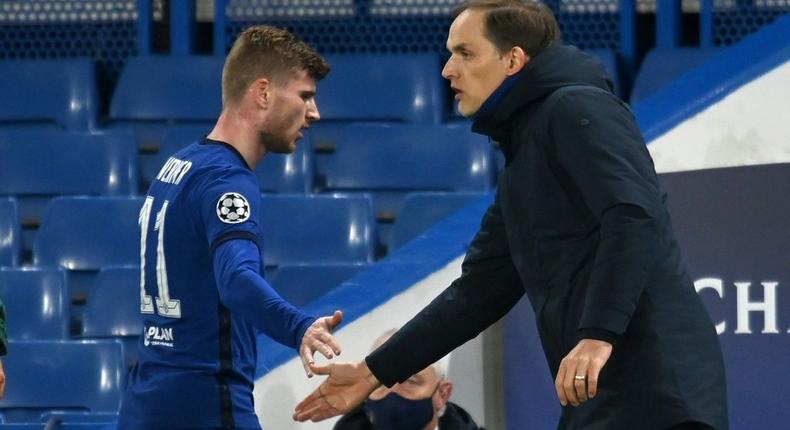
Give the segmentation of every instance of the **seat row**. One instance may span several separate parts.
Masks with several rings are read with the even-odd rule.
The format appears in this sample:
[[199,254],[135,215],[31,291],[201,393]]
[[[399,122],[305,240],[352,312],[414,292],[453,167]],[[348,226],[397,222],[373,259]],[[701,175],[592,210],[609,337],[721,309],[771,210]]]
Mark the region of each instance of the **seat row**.
[[[124,347],[120,341],[114,340],[29,341],[9,340],[9,350],[14,352],[3,358],[4,369],[8,383],[5,388],[5,395],[0,401],[0,423],[40,423],[14,427],[4,425],[0,428],[55,428],[58,421],[70,421],[83,423],[115,421],[120,406],[121,394],[125,386],[127,373],[123,355]],[[88,426],[67,428],[101,428]]]
[[[214,121],[221,111],[221,77],[224,58],[209,56],[178,57],[164,56],[146,56],[127,59],[112,96],[107,119],[99,121],[99,107],[94,64],[88,59],[3,61],[0,65],[0,93],[9,102],[0,104],[0,120],[5,127],[24,127],[39,123],[55,128],[88,131],[101,127],[124,128],[131,125],[155,122],[164,123],[190,123]],[[320,105],[323,118],[330,121],[358,119],[416,123],[439,123],[445,120],[448,105],[446,87],[440,75],[442,66],[440,56],[432,54],[346,54],[327,57],[334,71],[320,84]],[[397,85],[393,85],[393,76],[397,76]]]
[[[336,284],[371,264],[375,260],[378,233],[370,196],[364,195],[264,195],[259,220],[266,242],[263,253],[270,280],[288,299],[305,304]],[[138,214],[143,201],[143,197],[60,197],[53,200],[47,210],[33,248],[34,268],[61,268],[67,271],[71,302],[80,306],[90,299],[99,271],[109,266],[126,265],[139,265],[139,239]],[[478,193],[414,193],[404,201],[404,215],[393,225],[392,248],[402,246],[437,221],[482,195]],[[19,226],[13,223],[17,219],[14,199],[5,199],[0,201],[0,264],[10,266],[19,261]],[[79,316],[79,308],[73,314]]]
[[[331,263],[369,263],[374,261],[377,235],[377,227],[370,196],[365,194],[338,194],[311,195],[262,195],[262,208],[259,219],[267,245],[264,250],[264,260],[267,265]],[[107,265],[139,264],[139,228],[137,224],[138,214],[143,201],[142,197],[76,197],[56,197],[48,206],[34,246],[34,265],[41,267],[62,267],[73,271],[96,270]],[[408,194],[403,207],[403,213],[395,225],[392,242],[394,248],[399,247],[443,217],[484,194],[470,193],[425,192]],[[0,198],[0,266],[18,266],[21,237],[15,198]]]
[[[13,60],[0,62],[0,93],[6,103],[0,103],[0,127],[26,128],[35,125],[72,130],[90,131],[102,128],[129,128],[133,126],[145,126],[149,135],[156,137],[156,125],[214,122],[221,110],[221,75],[224,58],[209,56],[176,57],[164,56],[143,56],[128,59],[112,95],[107,117],[101,119],[95,65],[86,59]],[[378,121],[413,123],[439,123],[456,116],[451,108],[446,81],[441,77],[442,59],[438,54],[337,54],[327,56],[333,71],[319,84],[319,105],[325,125],[333,122]],[[645,61],[636,78],[632,102],[659,87],[670,76],[676,76],[700,63],[714,51],[683,48],[679,49],[654,49],[647,58],[656,57],[656,61]],[[612,50],[591,50],[591,54],[602,62],[613,78],[616,91],[620,93],[619,60]]]
[[[123,342],[126,366],[131,367],[137,359],[137,342],[143,330],[139,305],[140,295],[140,269],[136,266],[109,266],[101,269],[98,273],[87,303],[81,313],[81,330],[71,335],[70,330],[76,309],[70,302],[70,287],[68,271],[58,268],[0,268],[0,294],[7,308],[6,320],[9,339],[16,341],[65,340],[76,338],[99,340],[104,339],[116,339]],[[267,279],[284,298],[296,306],[301,307],[340,284],[369,265],[363,263],[320,264],[288,265],[274,269],[273,274],[267,274]]]
[[[330,151],[324,149],[320,155],[313,152],[308,138],[299,144],[295,153],[287,155],[271,154],[256,168],[262,193],[307,193],[315,191],[326,193],[367,193],[371,195],[376,214],[382,225],[382,237],[387,238],[387,229],[399,212],[405,194],[416,191],[485,192],[493,188],[497,161],[492,145],[483,137],[471,133],[462,125],[408,125],[354,124],[344,128],[342,140]],[[24,249],[32,249],[35,231],[39,225],[47,204],[53,196],[74,195],[96,195],[119,196],[140,194],[140,175],[144,182],[152,180],[170,155],[186,145],[199,139],[208,132],[204,127],[177,127],[168,131],[158,155],[140,169],[132,135],[120,132],[88,133],[53,131],[0,131],[0,196],[12,196],[18,199],[20,222],[24,228]]]

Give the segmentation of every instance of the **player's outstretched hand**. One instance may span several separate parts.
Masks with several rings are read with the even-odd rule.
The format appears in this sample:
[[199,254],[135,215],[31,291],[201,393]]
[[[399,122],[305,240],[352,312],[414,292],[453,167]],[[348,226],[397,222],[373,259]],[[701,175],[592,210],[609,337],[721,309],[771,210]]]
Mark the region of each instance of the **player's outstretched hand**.
[[306,331],[303,337],[299,350],[300,355],[303,366],[308,377],[312,377],[313,373],[310,367],[314,362],[314,357],[315,352],[321,352],[328,360],[341,353],[340,345],[332,334],[335,327],[341,323],[343,315],[340,310],[336,310],[332,316],[318,318]]
[[310,364],[311,370],[317,375],[330,375],[321,385],[300,403],[296,407],[293,419],[300,422],[309,420],[315,422],[346,413],[359,405],[381,384],[371,372],[364,361],[356,362],[330,363],[323,365]]

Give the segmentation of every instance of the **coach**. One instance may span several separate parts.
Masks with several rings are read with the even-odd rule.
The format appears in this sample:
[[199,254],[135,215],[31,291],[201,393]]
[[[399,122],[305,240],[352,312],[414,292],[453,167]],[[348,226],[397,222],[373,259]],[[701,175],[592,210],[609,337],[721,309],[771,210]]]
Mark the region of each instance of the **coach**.
[[724,429],[728,426],[723,362],[718,338],[683,263],[651,159],[631,112],[611,91],[610,82],[599,62],[572,47],[560,45],[558,25],[547,7],[515,0],[473,0],[460,8],[451,27],[446,45],[452,54],[443,71],[458,99],[460,113],[474,120],[473,130],[497,141],[506,159],[495,199],[466,255],[461,277],[363,362],[315,366],[315,372],[330,375],[326,382],[297,407],[296,419],[323,419],[359,402],[381,383],[388,386],[401,382],[473,337],[507,313],[526,291],[536,314],[538,330],[563,409],[559,429],[609,430]]

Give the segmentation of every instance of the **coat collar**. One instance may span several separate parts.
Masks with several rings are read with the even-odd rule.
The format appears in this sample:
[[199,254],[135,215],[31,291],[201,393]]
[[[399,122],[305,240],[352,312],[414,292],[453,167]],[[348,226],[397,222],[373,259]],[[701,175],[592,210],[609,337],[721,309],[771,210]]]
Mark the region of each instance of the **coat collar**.
[[552,92],[564,86],[584,84],[612,91],[612,83],[603,66],[598,60],[574,47],[567,45],[558,45],[547,48],[528,62],[520,72],[506,79],[483,104],[477,114],[473,116],[472,132],[486,135],[501,145],[507,145],[514,125],[512,120],[515,114],[536,105]]

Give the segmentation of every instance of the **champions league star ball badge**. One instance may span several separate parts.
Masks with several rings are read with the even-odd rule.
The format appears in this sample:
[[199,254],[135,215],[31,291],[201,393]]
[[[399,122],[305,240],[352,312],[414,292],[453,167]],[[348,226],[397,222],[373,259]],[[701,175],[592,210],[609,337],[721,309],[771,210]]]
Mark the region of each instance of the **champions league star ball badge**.
[[230,224],[236,224],[246,221],[250,216],[250,209],[249,204],[245,197],[238,193],[225,193],[218,201],[216,210],[219,218],[222,222]]

